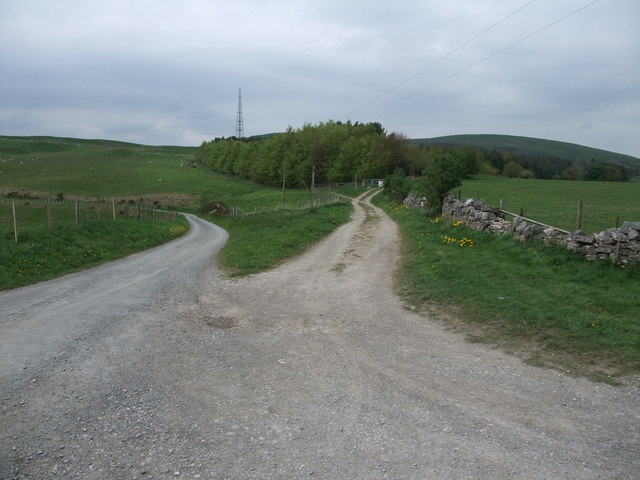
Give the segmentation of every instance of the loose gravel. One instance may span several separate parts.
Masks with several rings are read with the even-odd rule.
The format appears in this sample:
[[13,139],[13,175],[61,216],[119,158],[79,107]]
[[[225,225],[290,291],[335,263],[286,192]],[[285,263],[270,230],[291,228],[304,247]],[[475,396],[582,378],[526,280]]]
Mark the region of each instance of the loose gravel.
[[393,294],[392,275],[400,252],[397,226],[365,198],[356,201],[353,220],[301,256],[269,272],[238,279],[227,279],[216,270],[212,259],[227,237],[223,230],[191,216],[192,231],[180,240],[111,264],[41,284],[0,294],[0,479],[154,479],[179,478],[226,479],[556,479],[640,479],[640,378],[628,378],[625,386],[611,386],[528,365],[496,349],[468,342],[437,321],[411,311]]

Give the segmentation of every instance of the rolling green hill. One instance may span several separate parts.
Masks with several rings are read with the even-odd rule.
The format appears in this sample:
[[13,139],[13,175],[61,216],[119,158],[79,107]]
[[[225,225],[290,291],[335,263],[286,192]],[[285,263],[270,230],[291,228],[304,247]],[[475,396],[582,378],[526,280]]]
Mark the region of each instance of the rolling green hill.
[[92,197],[177,192],[189,194],[201,193],[206,175],[199,169],[189,167],[195,159],[196,147],[148,146],[109,140],[89,140],[70,138],[42,137],[16,137],[0,136],[0,193],[19,192],[23,190]]
[[609,162],[637,169],[640,168],[640,158],[575,144],[551,140],[527,137],[504,135],[480,134],[469,134],[467,135],[455,135],[431,138],[411,139],[411,143],[423,146],[465,146],[478,147],[487,150],[496,150],[503,153],[509,153],[520,156],[531,157],[552,157],[567,160],[583,162],[593,160]]
[[[138,200],[183,210],[199,209],[202,197],[209,201],[217,201],[248,211],[257,209],[274,207],[283,201],[282,189],[269,187],[235,177],[212,172],[196,163],[196,147],[162,146],[151,146],[108,140],[90,140],[70,138],[0,136],[0,196],[23,197],[55,197],[60,193],[66,198],[80,197],[90,199],[114,197],[118,200]],[[297,189],[286,191],[286,202],[290,204],[305,203],[310,197],[306,191]]]

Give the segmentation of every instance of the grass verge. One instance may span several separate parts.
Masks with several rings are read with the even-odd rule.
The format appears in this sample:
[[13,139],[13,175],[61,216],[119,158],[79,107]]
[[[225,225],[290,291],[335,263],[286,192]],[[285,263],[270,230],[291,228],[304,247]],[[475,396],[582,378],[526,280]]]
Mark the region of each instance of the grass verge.
[[286,259],[301,253],[315,243],[349,220],[353,207],[347,203],[341,202],[308,210],[283,210],[275,212],[237,217],[209,217],[209,220],[226,229],[230,235],[229,241],[218,256],[218,264],[232,276],[242,276],[273,268]]
[[403,260],[399,275],[399,285],[403,296],[412,304],[429,310],[468,334],[468,340],[492,344],[521,356],[532,363],[561,369],[596,379],[613,382],[615,377],[640,371],[640,318],[638,314],[638,302],[640,298],[640,272],[638,268],[618,268],[609,263],[588,263],[565,251],[540,244],[524,244],[508,236],[498,236],[469,229],[445,219],[385,203],[383,198],[375,198],[377,202],[399,223],[403,236]]
[[178,237],[188,231],[188,222],[181,216],[175,220],[164,222],[149,222],[133,220],[89,221],[76,225],[68,225],[63,227],[34,229],[22,234],[19,244],[14,242],[12,234],[6,234],[0,243],[0,290],[8,289],[31,284],[101,264],[163,243]]

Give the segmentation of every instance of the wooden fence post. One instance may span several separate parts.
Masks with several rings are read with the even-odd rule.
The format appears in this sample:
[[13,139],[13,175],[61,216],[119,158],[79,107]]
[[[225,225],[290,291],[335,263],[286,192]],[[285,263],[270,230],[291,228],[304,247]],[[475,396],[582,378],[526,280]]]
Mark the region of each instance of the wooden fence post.
[[75,208],[75,223],[78,224],[79,224],[79,201],[78,197],[76,197]]
[[112,198],[112,208],[113,218],[115,221],[116,217],[116,214],[115,201],[113,196]]
[[315,180],[315,165],[313,165],[312,168],[311,186],[310,189],[310,207],[313,208],[314,206],[314,200]]
[[15,203],[16,202],[12,202],[13,220],[14,229],[14,233],[15,243],[18,243],[18,238],[17,219]]
[[581,230],[582,229],[583,221],[583,200],[580,200],[578,205],[577,224],[577,230]]
[[46,206],[47,215],[48,225],[48,229],[51,230],[52,228],[52,223],[51,210],[50,205],[48,200],[47,199]]

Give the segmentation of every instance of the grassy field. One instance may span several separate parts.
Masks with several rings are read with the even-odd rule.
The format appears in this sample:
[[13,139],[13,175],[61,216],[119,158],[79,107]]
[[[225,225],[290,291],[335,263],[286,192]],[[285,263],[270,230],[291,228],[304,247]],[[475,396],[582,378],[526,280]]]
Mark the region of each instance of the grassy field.
[[508,236],[498,236],[457,226],[445,219],[387,204],[383,206],[399,224],[403,234],[403,261],[399,277],[402,294],[412,303],[431,311],[466,333],[469,340],[490,343],[518,354],[534,364],[552,366],[578,374],[609,381],[620,375],[640,370],[640,317],[637,312],[640,295],[640,270],[616,267],[610,263],[587,263],[565,251],[537,244],[524,244]]
[[[276,265],[284,259],[300,252],[349,218],[351,207],[345,203],[309,208],[311,197],[308,191],[265,187],[233,177],[213,173],[195,165],[195,148],[171,147],[154,147],[101,140],[84,140],[41,137],[0,137],[0,194],[11,196],[0,202],[0,243],[1,255],[0,289],[28,284],[116,258],[172,238],[164,235],[169,227],[134,221],[119,221],[126,206],[134,217],[137,204],[199,213],[201,206],[208,202],[221,202],[230,209],[239,208],[241,212],[262,214],[236,217],[208,217],[230,231],[230,240],[218,259],[223,267],[236,275],[247,274]],[[64,203],[50,202],[53,229],[49,230],[45,202],[34,197],[55,199],[60,193],[71,201]],[[12,203],[16,204],[19,223],[19,243],[14,243]],[[314,198],[315,203],[333,200],[334,194],[319,190]],[[74,199],[81,196],[80,226],[75,224]],[[119,220],[112,222],[111,197],[115,197]],[[91,242],[90,232],[96,235],[95,244]]]
[[241,276],[259,272],[276,266],[283,261],[301,253],[308,247],[330,233],[336,228],[349,220],[352,209],[350,204],[343,202],[312,209],[300,210],[286,210],[236,218],[225,217],[209,218],[230,232],[231,239],[219,255],[218,261],[225,271],[234,276]]
[[523,207],[525,216],[544,223],[571,231],[577,230],[578,201],[583,200],[583,230],[588,233],[599,232],[616,226],[616,219],[621,226],[623,221],[640,221],[640,183],[602,182],[568,181],[528,179],[514,179],[486,176],[476,176],[464,181],[461,187],[452,191],[457,195],[460,190],[463,199],[470,198],[481,198],[491,205],[498,206],[502,198],[505,211],[517,213]]
[[206,176],[187,164],[194,159],[195,148],[183,147],[154,147],[107,141],[95,141],[42,137],[0,137],[0,182],[3,192],[25,190],[65,194],[66,196],[77,195],[90,198],[174,192],[185,194],[198,194],[206,183]]
[[46,193],[53,198],[61,192],[67,200],[78,196],[85,199],[103,198],[157,204],[164,207],[194,211],[200,207],[202,195],[208,200],[224,202],[229,208],[238,207],[247,212],[268,209],[274,209],[284,201],[287,207],[304,207],[310,200],[310,193],[305,190],[285,189],[284,196],[281,189],[257,185],[252,182],[211,172],[194,164],[196,147],[157,147],[102,140],[85,140],[48,137],[0,137],[0,196],[14,192],[19,195]]

